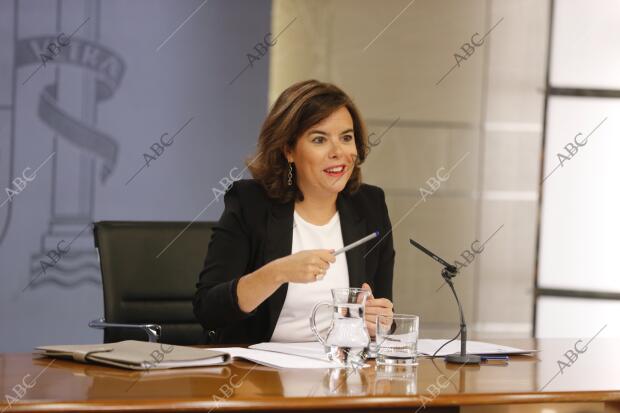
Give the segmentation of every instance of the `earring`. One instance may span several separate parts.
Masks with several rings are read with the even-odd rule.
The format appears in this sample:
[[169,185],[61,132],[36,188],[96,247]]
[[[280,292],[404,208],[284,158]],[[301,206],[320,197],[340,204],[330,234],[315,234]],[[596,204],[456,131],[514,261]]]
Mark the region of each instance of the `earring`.
[[288,186],[291,186],[292,184],[292,163],[289,163],[288,180]]

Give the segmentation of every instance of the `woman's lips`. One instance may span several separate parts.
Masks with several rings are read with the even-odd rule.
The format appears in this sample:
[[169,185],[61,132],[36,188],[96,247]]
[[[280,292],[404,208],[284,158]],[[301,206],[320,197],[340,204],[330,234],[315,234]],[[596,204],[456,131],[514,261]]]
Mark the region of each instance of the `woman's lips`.
[[[339,177],[345,174],[345,173],[347,169],[345,165],[341,165],[338,167],[334,167],[323,170],[324,173],[331,177]],[[342,170],[338,171],[339,167]]]

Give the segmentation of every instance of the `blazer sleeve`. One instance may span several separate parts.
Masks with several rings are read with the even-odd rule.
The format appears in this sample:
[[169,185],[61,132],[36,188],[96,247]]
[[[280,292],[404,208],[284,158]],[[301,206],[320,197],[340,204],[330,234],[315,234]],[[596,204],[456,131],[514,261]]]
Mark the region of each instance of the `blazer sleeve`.
[[395,257],[395,251],[393,247],[393,243],[392,228],[385,199],[385,192],[380,188],[380,209],[382,212],[382,226],[384,230],[384,234],[388,234],[381,242],[379,258],[379,263],[375,279],[375,284],[373,290],[373,296],[380,298],[386,298],[393,302],[393,293],[392,288]]
[[242,214],[242,205],[237,181],[224,195],[225,207],[219,221],[214,227],[203,268],[199,275],[199,279],[193,302],[194,313],[198,320],[205,329],[210,330],[226,326],[256,314],[256,309],[250,313],[246,313],[239,308],[236,290],[239,278],[244,275],[247,268],[250,254],[250,241],[248,229]]

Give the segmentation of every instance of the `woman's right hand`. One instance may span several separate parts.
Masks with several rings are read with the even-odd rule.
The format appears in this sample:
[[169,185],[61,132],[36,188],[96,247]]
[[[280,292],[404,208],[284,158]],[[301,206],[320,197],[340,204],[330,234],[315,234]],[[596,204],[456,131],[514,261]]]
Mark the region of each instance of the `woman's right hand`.
[[334,250],[320,249],[315,250],[309,250],[301,251],[273,261],[274,272],[282,282],[309,283],[322,279],[329,268],[331,263],[335,262],[336,258],[333,254]]

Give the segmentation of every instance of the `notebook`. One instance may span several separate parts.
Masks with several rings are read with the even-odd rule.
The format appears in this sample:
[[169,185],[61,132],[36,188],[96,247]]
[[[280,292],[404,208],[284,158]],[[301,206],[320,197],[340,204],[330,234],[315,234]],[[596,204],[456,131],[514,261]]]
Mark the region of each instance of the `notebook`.
[[215,366],[225,365],[236,359],[241,359],[276,368],[330,368],[338,365],[327,360],[323,361],[295,355],[275,353],[274,352],[236,347],[207,349],[183,346],[128,340],[114,343],[87,345],[57,345],[35,347],[35,354],[50,357],[69,359],[84,363],[94,363],[134,370],[158,370],[178,368]]

